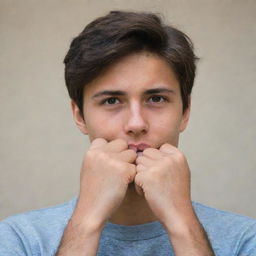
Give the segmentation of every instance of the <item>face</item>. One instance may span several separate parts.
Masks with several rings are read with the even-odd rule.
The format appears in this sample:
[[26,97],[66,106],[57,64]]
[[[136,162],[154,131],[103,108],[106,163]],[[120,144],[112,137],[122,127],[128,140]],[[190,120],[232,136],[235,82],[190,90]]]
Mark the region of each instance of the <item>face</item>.
[[164,59],[155,55],[143,52],[127,56],[111,66],[99,77],[87,86],[84,92],[84,103],[83,107],[84,119],[80,116],[78,108],[72,101],[72,109],[76,123],[79,128],[84,134],[88,134],[90,141],[96,138],[100,137],[110,141],[119,138],[125,139],[130,144],[137,144],[144,143],[154,148],[158,148],[165,143],[169,143],[177,147],[180,133],[186,128],[189,117],[190,108],[183,113],[182,108],[182,102],[179,84],[174,73]]

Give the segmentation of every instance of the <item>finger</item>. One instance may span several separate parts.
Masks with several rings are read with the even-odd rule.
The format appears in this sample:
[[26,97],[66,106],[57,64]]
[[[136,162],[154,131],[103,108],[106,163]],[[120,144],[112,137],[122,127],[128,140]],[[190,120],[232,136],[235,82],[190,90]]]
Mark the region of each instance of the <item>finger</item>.
[[128,145],[127,141],[126,141],[122,139],[116,139],[114,140],[109,142],[104,148],[104,150],[112,152],[120,152],[126,150],[124,149],[128,149]]
[[147,170],[147,167],[141,164],[139,164],[136,166],[136,170],[138,174],[139,173]]
[[156,161],[152,159],[144,156],[139,156],[138,158],[137,156],[136,162],[137,166],[139,164],[141,164],[148,167],[153,165],[155,162]]
[[161,151],[159,152],[170,154],[175,154],[173,153],[177,152],[177,148],[171,145],[171,144],[166,143],[162,145],[159,150]]
[[144,150],[142,155],[152,159],[160,159],[158,158],[162,157],[162,152],[159,151],[159,149],[152,148],[148,148]]
[[137,173],[135,166],[136,165],[130,164],[126,164],[129,165],[129,183],[135,182],[134,181],[135,177]]
[[140,174],[137,174],[135,177],[134,181],[135,187],[136,192],[141,196],[144,196],[144,193],[140,179]]
[[135,185],[135,189],[138,195],[143,196],[144,198],[144,193],[143,189],[136,184]]
[[93,149],[101,147],[107,144],[107,141],[103,138],[97,138],[93,140],[91,144],[90,149]]
[[134,163],[136,159],[137,155],[135,151],[130,149],[123,151],[117,154],[117,159],[130,163]]

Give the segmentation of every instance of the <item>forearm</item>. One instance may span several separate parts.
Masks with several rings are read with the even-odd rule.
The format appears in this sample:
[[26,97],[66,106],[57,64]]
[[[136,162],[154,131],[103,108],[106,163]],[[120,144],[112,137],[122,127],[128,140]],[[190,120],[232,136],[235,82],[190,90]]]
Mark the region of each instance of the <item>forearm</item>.
[[87,222],[89,221],[83,222],[78,222],[71,218],[65,230],[59,247],[57,252],[55,256],[70,256],[68,255],[77,256],[96,256],[98,247],[101,233],[103,227],[100,225]]
[[169,238],[173,247],[174,252],[175,256],[213,256],[215,255],[210,242],[206,233],[195,214],[192,215],[181,220],[178,220],[176,224],[167,226],[166,228],[168,232]]

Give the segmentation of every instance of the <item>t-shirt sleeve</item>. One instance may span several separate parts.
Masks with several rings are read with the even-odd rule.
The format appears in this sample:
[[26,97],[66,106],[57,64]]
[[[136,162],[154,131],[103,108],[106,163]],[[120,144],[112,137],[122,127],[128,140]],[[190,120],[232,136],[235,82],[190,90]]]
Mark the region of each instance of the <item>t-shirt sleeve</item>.
[[240,249],[237,254],[239,256],[256,256],[256,223],[255,223],[249,227],[246,231],[243,236],[243,241],[240,247]]
[[8,222],[4,221],[0,222],[0,255],[22,256],[30,255],[32,254],[26,253],[29,249],[28,247],[27,249],[26,241],[20,236],[20,232],[13,227]]

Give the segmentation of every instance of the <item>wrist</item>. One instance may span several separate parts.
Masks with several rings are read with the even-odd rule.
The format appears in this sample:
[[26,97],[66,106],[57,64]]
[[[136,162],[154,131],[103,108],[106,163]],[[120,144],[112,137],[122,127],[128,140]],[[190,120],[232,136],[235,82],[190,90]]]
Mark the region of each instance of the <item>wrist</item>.
[[71,220],[73,226],[89,227],[92,230],[99,230],[103,229],[104,226],[106,221],[101,214],[99,214],[100,211],[96,209],[86,202],[86,200],[82,200],[79,196],[79,199],[75,208],[72,216],[70,220]]
[[167,231],[175,253],[175,255],[194,255],[215,256],[214,252],[207,234],[193,210],[192,212],[188,212],[187,216],[178,216],[172,220],[172,221],[165,225]]
[[83,216],[79,215],[77,211],[75,211],[69,221],[66,227],[60,244],[56,255],[78,255],[96,255],[97,250],[103,226],[100,222],[96,221],[88,216]]
[[196,215],[191,202],[191,204],[184,205],[171,210],[168,215],[162,223],[170,235],[175,235],[188,234],[192,231],[195,226],[201,225]]
[[87,213],[89,212],[84,212],[80,211],[77,209],[76,208],[71,218],[70,219],[69,224],[70,224],[72,228],[77,228],[81,230],[82,231],[84,230],[88,232],[89,233],[94,233],[101,232],[104,227],[105,223],[106,222],[96,217],[98,216],[91,214]]

